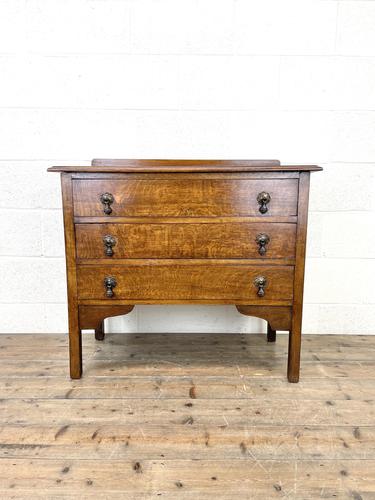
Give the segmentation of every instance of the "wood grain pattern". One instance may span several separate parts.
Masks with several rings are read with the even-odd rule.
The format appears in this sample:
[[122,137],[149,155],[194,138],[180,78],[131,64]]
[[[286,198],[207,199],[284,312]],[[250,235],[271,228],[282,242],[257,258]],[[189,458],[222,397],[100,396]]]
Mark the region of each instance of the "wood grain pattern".
[[288,384],[284,377],[285,354],[288,342],[287,335],[279,334],[277,344],[265,344],[263,335],[145,334],[109,335],[105,344],[96,342],[91,334],[83,335],[87,376],[80,380],[69,380],[66,376],[67,360],[59,354],[68,350],[68,337],[64,335],[0,335],[0,498],[48,498],[152,499],[156,498],[223,499],[242,498],[266,499],[283,497],[297,500],[322,498],[371,499],[375,494],[375,363],[372,354],[375,344],[375,336],[303,335],[304,376],[299,384]]
[[73,180],[74,206],[75,216],[103,216],[103,206],[100,200],[101,193],[110,192],[114,198],[111,216],[178,217],[201,217],[208,216],[212,217],[229,216],[260,216],[257,194],[266,190],[271,196],[271,200],[264,218],[280,215],[285,216],[295,216],[297,211],[298,179],[287,179],[277,180],[269,179],[261,180],[257,179],[225,180],[195,179],[193,175],[191,179],[177,180],[149,181],[146,174],[144,179],[120,181],[106,180]]
[[151,223],[154,224],[158,223],[163,224],[193,224],[198,223],[202,224],[213,223],[236,223],[240,222],[263,223],[273,223],[296,224],[297,220],[297,216],[285,216],[267,217],[266,222],[263,216],[255,217],[214,217],[216,218],[208,217],[153,217],[152,219],[145,217],[119,217],[111,215],[109,220],[108,216],[95,217],[87,216],[75,216],[74,220],[76,224],[118,223],[125,224]]
[[[353,426],[355,422],[359,426],[374,425],[375,415],[375,408],[364,401],[357,401],[355,407],[352,402],[345,400],[338,400],[332,406],[323,401],[304,402],[304,405],[296,404],[292,414],[291,409],[291,402],[286,399],[279,401],[262,399],[261,404],[255,399],[232,399],[229,406],[225,399],[195,400],[191,406],[185,406],[189,401],[169,399],[160,400],[152,399],[142,401],[135,399],[129,401],[125,399],[71,399],[68,406],[64,399],[58,400],[32,399],[34,400],[9,399],[2,411],[2,418],[9,424],[38,424],[43,415],[43,423],[65,425],[67,420],[73,424],[91,424],[93,417],[93,410],[95,410],[95,419],[98,425],[106,425],[118,423],[120,414],[122,424],[127,425],[129,429],[136,427],[151,426],[161,421],[170,426],[178,424],[183,425],[210,426],[219,427],[225,421],[221,415],[225,414],[228,426],[285,425],[288,418],[288,425],[298,425],[302,422],[306,425],[312,426],[318,421],[330,426]],[[186,421],[190,416],[192,420],[191,425]]]
[[292,319],[292,312],[291,307],[276,306],[271,308],[263,306],[237,305],[237,310],[241,313],[247,315],[261,318],[266,320],[271,328],[271,329],[276,330],[284,330],[288,331],[291,329]]
[[297,235],[296,244],[296,258],[294,282],[294,295],[292,321],[292,327],[289,336],[288,365],[288,380],[295,383],[299,381],[301,341],[302,317],[304,282],[305,259],[306,247],[306,240],[308,213],[309,192],[310,172],[302,172],[300,175],[299,187],[298,210]]
[[125,305],[121,306],[111,305],[105,306],[79,306],[79,323],[81,329],[96,329],[106,318],[128,314],[132,311],[134,306]]
[[254,171],[277,171],[281,170],[288,171],[314,171],[321,170],[321,167],[314,165],[285,165],[281,166],[279,160],[221,160],[217,159],[205,160],[199,159],[195,160],[187,159],[93,159],[91,166],[57,166],[49,168],[48,170],[58,172],[64,171],[69,172],[101,172],[104,170],[110,172],[135,172],[139,171],[148,172],[209,172]]
[[[180,425],[176,435],[176,426],[169,423],[147,424],[142,423],[142,427],[128,424],[95,421],[91,423],[71,423],[65,427],[61,423],[27,424],[10,424],[0,429],[0,457],[17,459],[34,458],[56,461],[66,456],[73,460],[82,461],[88,457],[92,460],[128,460],[137,455],[147,460],[157,460],[163,456],[167,460],[180,460],[182,452],[191,456],[193,447],[194,460],[203,460],[240,460],[246,457],[244,448],[258,460],[285,460],[289,458],[295,460],[315,460],[318,455],[330,460],[363,459],[363,449],[367,449],[367,459],[375,460],[375,450],[373,444],[375,440],[375,426],[359,426],[355,437],[351,426],[307,425],[298,425],[294,427],[286,424],[277,426],[277,433],[273,425],[248,425],[248,436],[246,436],[242,422],[235,422],[223,428],[209,425],[209,432],[202,426],[193,422],[187,425]],[[20,446],[5,445],[7,441],[20,442]],[[91,404],[100,403],[101,399],[89,399]],[[344,441],[348,446],[343,446]]]
[[72,172],[71,174],[73,179],[82,180],[124,180],[131,179],[140,180],[145,179],[145,173],[147,173],[146,178],[150,180],[184,180],[194,178],[199,180],[208,179],[215,179],[219,180],[228,179],[232,180],[245,178],[249,180],[252,179],[299,179],[299,171],[278,170],[262,171],[254,169],[244,172],[238,171],[231,171],[227,172],[219,171],[213,171],[201,172],[197,171],[189,172],[179,170],[164,172],[156,169],[148,172],[137,171],[127,172],[112,172],[102,168],[99,172],[95,168],[93,172]]
[[80,378],[82,373],[82,355],[81,332],[79,326],[77,294],[77,278],[75,258],[76,256],[74,223],[73,218],[73,207],[72,182],[70,174],[64,173],[61,176],[62,197],[64,222],[65,248],[67,276],[67,287],[69,320],[69,335],[70,375],[72,379]]
[[[215,259],[236,258],[293,259],[295,254],[295,246],[296,224],[257,223],[241,222],[222,223],[158,224],[149,223],[137,224],[76,224],[77,259],[100,259],[159,258],[206,258]],[[116,240],[112,257],[106,257],[102,238],[107,235],[112,235]],[[266,233],[270,240],[266,247],[266,252],[262,257],[259,253],[259,246],[256,242],[256,236],[261,233]]]
[[[117,285],[114,289],[114,298],[132,300],[155,300],[165,303],[171,300],[181,300],[185,301],[196,300],[225,300],[229,303],[246,300],[250,303],[266,305],[275,302],[280,302],[287,305],[292,303],[293,293],[293,266],[252,266],[237,263],[217,264],[214,260],[212,265],[192,263],[188,261],[175,263],[172,267],[168,262],[159,260],[150,265],[138,265],[129,260],[126,266],[78,266],[77,270],[78,290],[79,299],[106,299],[103,281],[106,276],[112,276],[117,280]],[[254,279],[260,275],[264,275],[268,281],[264,297],[258,297]]]
[[[129,376],[129,372],[135,377],[164,376],[167,367],[171,364],[170,371],[171,376],[180,376],[184,373],[186,377],[205,376],[220,377],[226,375],[235,377],[239,370],[243,377],[256,377],[260,379],[281,377],[286,368],[285,358],[275,358],[270,352],[268,357],[253,357],[251,350],[239,360],[228,356],[222,360],[223,365],[218,363],[218,358],[211,357],[211,362],[206,365],[189,365],[186,369],[182,366],[186,359],[175,355],[172,360],[168,357],[154,359],[153,364],[145,362],[140,351],[140,356],[125,362],[123,358],[116,363],[116,356],[112,359],[93,360],[90,365],[86,365],[86,377],[120,377]],[[321,365],[306,363],[301,367],[301,375],[312,379],[329,377],[346,379],[350,378],[356,380],[365,378],[373,366],[373,361],[364,361],[360,363],[351,361],[328,361]],[[22,377],[62,377],[66,376],[68,365],[64,360],[40,361],[36,357],[34,361],[6,360],[2,364],[1,376],[7,379],[16,372]],[[173,353],[178,352],[173,348]],[[262,341],[265,342],[265,334]],[[171,342],[176,340],[170,338]]]
[[246,159],[242,160],[209,159],[124,159],[102,158],[96,158],[91,161],[92,166],[143,166],[151,166],[155,167],[162,166],[168,166],[172,168],[178,166],[214,166],[223,167],[254,167],[258,168],[263,166],[268,167],[280,167],[280,161],[275,159]]
[[[216,498],[230,500],[236,491],[236,498],[245,499],[280,498],[280,492],[289,498],[309,500],[320,498],[323,488],[325,496],[343,499],[373,499],[375,488],[372,479],[375,474],[375,461],[369,460],[364,463],[351,460],[289,461],[262,460],[258,461],[250,456],[236,461],[231,468],[225,461],[204,460],[193,462],[186,468],[186,460],[167,461],[162,458],[158,460],[96,461],[90,460],[68,463],[63,460],[50,461],[41,459],[37,460],[20,459],[16,461],[9,459],[2,459],[0,473],[3,479],[0,493],[12,493],[12,498],[27,497],[37,488],[53,497],[58,497],[63,492],[73,499],[79,490],[82,498],[123,498],[140,499],[157,498],[160,494],[163,498],[174,499],[179,497],[189,499],[198,498],[203,500]],[[322,484],[322,470],[324,470],[324,488]],[[18,493],[13,490],[17,484]]]

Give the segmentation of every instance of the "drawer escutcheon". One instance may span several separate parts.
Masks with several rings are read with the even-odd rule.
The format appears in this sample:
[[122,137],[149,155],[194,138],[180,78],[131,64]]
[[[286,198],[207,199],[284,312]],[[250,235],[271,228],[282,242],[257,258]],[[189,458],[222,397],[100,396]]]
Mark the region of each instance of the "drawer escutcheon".
[[104,279],[105,293],[108,298],[112,298],[114,295],[113,288],[115,288],[117,284],[116,279],[113,277],[112,277],[109,276]]
[[267,251],[266,245],[270,242],[270,237],[265,233],[261,233],[257,235],[255,239],[256,243],[259,245],[259,249],[258,251],[261,256],[265,255]]
[[111,203],[112,205],[114,201],[114,197],[111,193],[105,192],[107,193],[103,193],[100,197],[100,200],[101,202],[104,206],[103,210],[106,215],[110,215],[112,212]]
[[116,244],[116,239],[111,235],[106,235],[103,237],[103,241],[105,248],[105,255],[109,257],[112,257],[114,253],[113,250],[113,248]]
[[257,294],[259,297],[263,297],[265,294],[265,290],[264,290],[267,285],[267,279],[263,276],[259,276],[254,279],[254,284],[258,289]]
[[260,213],[265,214],[268,210],[267,204],[271,201],[271,197],[269,193],[264,191],[258,194],[257,199],[258,204],[260,205],[259,210]]

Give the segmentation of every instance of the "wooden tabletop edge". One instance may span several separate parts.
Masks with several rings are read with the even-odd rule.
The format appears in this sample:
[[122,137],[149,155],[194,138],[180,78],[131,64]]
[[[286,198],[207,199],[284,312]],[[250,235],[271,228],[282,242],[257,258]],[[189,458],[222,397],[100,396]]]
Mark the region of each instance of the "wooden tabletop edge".
[[98,173],[130,173],[132,172],[147,173],[174,172],[172,173],[215,172],[267,172],[290,171],[309,171],[311,172],[324,170],[322,167],[315,165],[275,165],[259,164],[237,165],[235,163],[226,165],[207,165],[203,164],[191,165],[157,165],[153,166],[121,165],[97,165],[75,166],[52,166],[47,169],[48,172],[75,172]]

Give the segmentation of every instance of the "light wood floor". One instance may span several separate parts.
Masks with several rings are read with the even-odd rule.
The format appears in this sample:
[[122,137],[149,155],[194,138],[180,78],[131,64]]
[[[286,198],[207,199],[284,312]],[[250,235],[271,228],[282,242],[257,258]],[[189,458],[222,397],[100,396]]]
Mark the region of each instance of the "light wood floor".
[[78,381],[68,379],[67,346],[66,335],[0,335],[0,498],[30,498],[203,499],[304,499],[327,498],[375,499],[375,336],[303,336],[301,383],[289,384],[286,379],[287,337],[279,334],[276,344],[266,344],[265,335],[132,334],[107,335],[105,342],[95,341],[92,334],[84,335],[84,377]]

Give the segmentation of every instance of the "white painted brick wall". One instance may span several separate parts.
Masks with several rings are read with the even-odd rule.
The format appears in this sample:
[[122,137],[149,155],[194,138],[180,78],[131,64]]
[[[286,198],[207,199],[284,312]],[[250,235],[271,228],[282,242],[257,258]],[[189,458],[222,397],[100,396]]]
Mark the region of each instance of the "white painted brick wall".
[[[166,157],[279,158],[284,162],[317,162],[325,168],[323,173],[312,174],[305,296],[304,333],[375,333],[375,226],[375,0],[179,0],[0,0],[0,222],[1,226],[0,251],[0,332],[67,332],[64,249],[59,175],[45,173],[51,164],[87,164],[92,157]],[[233,307],[141,306],[127,316],[108,320],[110,331],[173,331],[250,332],[264,330],[264,322],[237,314]]]

